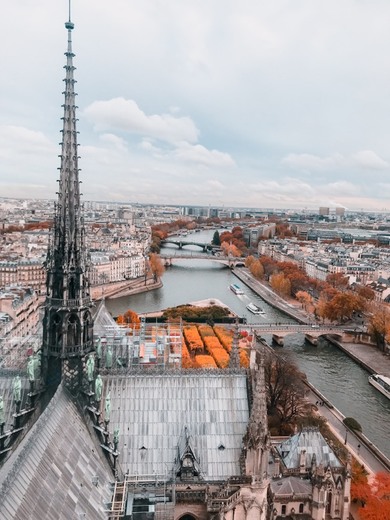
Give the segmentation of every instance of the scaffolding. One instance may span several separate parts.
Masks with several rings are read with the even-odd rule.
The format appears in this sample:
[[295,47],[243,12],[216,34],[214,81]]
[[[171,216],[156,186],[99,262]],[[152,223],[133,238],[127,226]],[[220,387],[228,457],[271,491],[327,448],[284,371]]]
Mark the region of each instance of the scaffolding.
[[147,323],[141,319],[141,325],[132,327],[125,326],[119,327],[106,325],[104,335],[95,337],[95,344],[100,370],[113,371],[128,371],[134,369],[149,368],[154,367],[164,369],[180,368],[182,352],[182,323]]
[[167,475],[132,475],[126,474],[122,482],[115,482],[113,492],[113,498],[108,512],[110,520],[125,519],[131,518],[133,520],[173,520],[174,516],[174,485]]

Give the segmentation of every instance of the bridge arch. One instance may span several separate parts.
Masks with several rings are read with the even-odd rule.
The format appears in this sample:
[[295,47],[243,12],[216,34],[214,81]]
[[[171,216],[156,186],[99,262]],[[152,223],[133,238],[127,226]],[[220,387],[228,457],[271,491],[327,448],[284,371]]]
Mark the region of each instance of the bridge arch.
[[179,516],[177,520],[198,520],[198,518],[195,514],[187,512],[180,516]]
[[212,244],[210,243],[203,243],[199,242],[182,240],[165,239],[161,241],[161,245],[170,244],[176,245],[179,249],[183,249],[183,247],[191,245],[194,246],[200,247],[203,251],[208,251],[212,249]]

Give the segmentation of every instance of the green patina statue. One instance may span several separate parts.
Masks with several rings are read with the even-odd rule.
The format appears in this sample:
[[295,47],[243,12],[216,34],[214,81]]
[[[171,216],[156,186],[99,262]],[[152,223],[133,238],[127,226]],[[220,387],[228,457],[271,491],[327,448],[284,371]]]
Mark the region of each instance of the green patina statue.
[[87,369],[87,377],[89,382],[92,382],[94,378],[94,374],[95,362],[94,357],[92,354],[88,357],[86,365]]
[[95,400],[99,402],[101,400],[103,383],[101,376],[98,374],[95,381]]
[[27,366],[27,373],[29,381],[31,382],[35,381],[35,368],[36,364],[34,358],[34,356],[30,356],[28,359]]
[[112,357],[113,359],[112,352],[112,346],[110,345],[107,346],[106,355],[106,368],[111,368],[112,366]]
[[105,405],[105,422],[109,422],[110,420],[111,402],[110,392],[108,392],[107,396],[106,394]]
[[21,379],[19,375],[13,379],[13,383],[12,385],[14,401],[18,404],[21,400]]
[[96,348],[97,358],[100,360],[102,357],[102,348],[101,339],[99,336],[98,339],[96,341]]

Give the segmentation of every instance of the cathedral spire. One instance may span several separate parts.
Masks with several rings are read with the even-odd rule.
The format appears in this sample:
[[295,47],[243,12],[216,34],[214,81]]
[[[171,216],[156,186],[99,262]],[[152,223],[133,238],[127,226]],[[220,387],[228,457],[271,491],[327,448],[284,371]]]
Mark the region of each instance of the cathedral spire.
[[89,278],[89,262],[85,242],[85,234],[80,195],[78,157],[76,101],[74,72],[72,42],[72,32],[74,25],[71,20],[70,1],[69,2],[69,18],[65,25],[68,35],[65,70],[65,87],[64,94],[62,136],[60,160],[60,172],[58,198],[55,206],[53,226],[46,259],[47,279],[47,296],[45,308],[43,339],[43,353],[46,360],[53,357],[62,360],[73,358],[81,358],[92,349],[92,320],[90,311],[91,305]]
[[252,475],[253,478],[259,482],[266,482],[267,476],[268,454],[270,448],[267,421],[267,411],[266,402],[267,404],[265,381],[264,352],[264,346],[260,344],[256,350],[256,362],[252,372],[253,398],[249,422],[243,442],[246,452],[246,468],[247,474]]
[[235,325],[233,339],[232,346],[230,354],[229,367],[230,369],[237,370],[240,368],[239,347],[239,334],[238,319],[236,319],[236,323]]

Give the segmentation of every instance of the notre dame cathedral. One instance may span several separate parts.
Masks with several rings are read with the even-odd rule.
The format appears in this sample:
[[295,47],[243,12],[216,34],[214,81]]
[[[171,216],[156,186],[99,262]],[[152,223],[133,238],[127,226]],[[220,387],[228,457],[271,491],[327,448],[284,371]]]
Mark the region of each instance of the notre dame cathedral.
[[73,24],[69,17],[65,25],[68,37],[66,54],[64,103],[59,186],[46,262],[47,286],[41,346],[30,359],[27,372],[3,369],[0,375],[0,478],[0,518],[7,520],[69,520],[73,519],[196,520],[222,519],[231,520],[331,519],[348,520],[350,503],[350,466],[342,464],[317,429],[306,429],[277,443],[268,435],[263,347],[255,343],[250,347],[250,369],[240,368],[237,341],[233,342],[230,365],[227,369],[199,370],[181,368],[181,338],[179,325],[142,325],[137,334],[127,335],[112,320],[101,301],[97,306],[90,297],[89,264],[79,187],[78,143],[72,39]]

